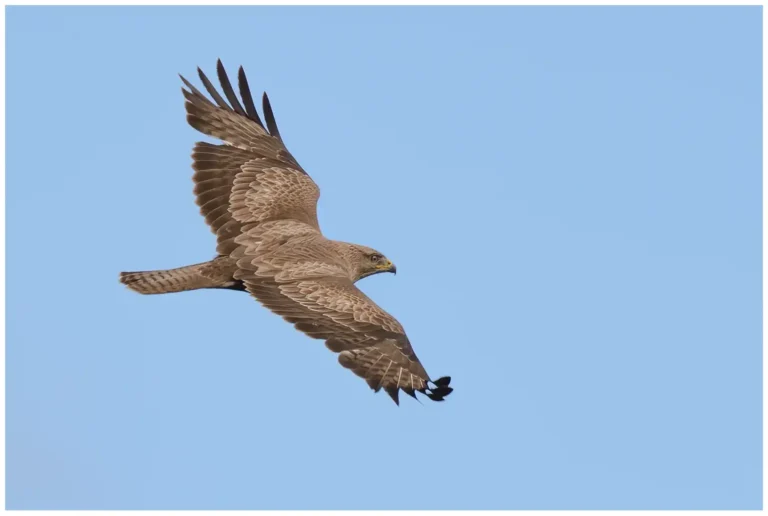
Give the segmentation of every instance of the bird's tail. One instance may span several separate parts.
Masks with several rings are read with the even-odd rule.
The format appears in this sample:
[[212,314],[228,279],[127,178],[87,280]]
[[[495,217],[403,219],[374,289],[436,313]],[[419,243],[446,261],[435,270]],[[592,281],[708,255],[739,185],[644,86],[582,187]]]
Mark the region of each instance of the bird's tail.
[[120,272],[120,281],[131,289],[142,294],[157,294],[172,293],[207,288],[219,288],[239,290],[243,290],[242,285],[219,267],[216,261],[212,261],[173,269],[135,272]]

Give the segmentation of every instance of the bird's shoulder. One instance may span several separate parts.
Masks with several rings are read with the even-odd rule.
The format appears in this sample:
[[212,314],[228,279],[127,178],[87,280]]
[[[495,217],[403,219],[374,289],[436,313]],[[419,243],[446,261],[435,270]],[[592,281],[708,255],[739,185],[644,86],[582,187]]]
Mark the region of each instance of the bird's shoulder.
[[317,228],[300,221],[285,219],[245,227],[235,241],[239,246],[231,255],[243,272],[249,271],[253,274],[263,277],[268,276],[279,282],[291,281],[315,277],[327,277],[350,278],[350,273],[348,264],[335,241],[325,238]]

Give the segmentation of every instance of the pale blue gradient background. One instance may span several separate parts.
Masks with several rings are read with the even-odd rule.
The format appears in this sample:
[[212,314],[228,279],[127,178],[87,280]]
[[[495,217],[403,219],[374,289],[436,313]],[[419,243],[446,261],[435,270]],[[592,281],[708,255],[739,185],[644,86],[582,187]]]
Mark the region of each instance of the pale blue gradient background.
[[[761,8],[739,8],[9,8],[7,41],[7,503],[9,508],[279,509],[761,508]],[[323,189],[318,214],[328,236],[378,247],[396,262],[400,273],[363,280],[360,287],[401,320],[431,375],[452,374],[456,391],[444,405],[404,399],[400,409],[340,366],[322,343],[305,337],[242,293],[205,291],[161,297],[139,297],[117,283],[118,271],[179,266],[212,258],[215,241],[193,204],[189,154],[199,134],[186,125],[178,71],[194,81],[197,64],[213,74],[217,56],[233,71],[244,63],[255,91],[269,90],[286,144]]]

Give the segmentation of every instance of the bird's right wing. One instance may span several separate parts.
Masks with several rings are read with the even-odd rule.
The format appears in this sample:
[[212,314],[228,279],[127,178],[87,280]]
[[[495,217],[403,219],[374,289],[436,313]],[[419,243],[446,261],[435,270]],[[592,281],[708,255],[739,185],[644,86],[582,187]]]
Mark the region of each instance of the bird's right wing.
[[379,307],[349,280],[338,275],[311,277],[305,279],[280,281],[260,274],[258,260],[245,251],[239,261],[235,277],[243,281],[248,292],[268,308],[293,324],[299,330],[311,337],[324,340],[329,349],[339,354],[339,363],[364,379],[376,393],[383,388],[395,402],[399,403],[398,394],[401,390],[414,397],[417,391],[436,401],[440,401],[451,392],[449,376],[432,381],[416,355],[402,327],[395,318]]
[[233,89],[222,63],[218,60],[217,71],[222,89],[229,103],[221,96],[202,70],[198,69],[200,79],[214,101],[210,100],[188,81],[181,77],[187,89],[182,89],[186,102],[187,119],[190,125],[204,134],[221,139],[226,144],[218,145],[202,142],[197,143],[192,153],[196,200],[206,221],[217,236],[219,254],[228,255],[237,247],[234,241],[245,223],[260,223],[269,220],[292,219],[309,224],[319,229],[316,212],[319,189],[286,148],[281,138],[267,95],[263,95],[263,107],[266,123],[265,127],[255,107],[243,68],[239,68],[238,81],[242,104]]

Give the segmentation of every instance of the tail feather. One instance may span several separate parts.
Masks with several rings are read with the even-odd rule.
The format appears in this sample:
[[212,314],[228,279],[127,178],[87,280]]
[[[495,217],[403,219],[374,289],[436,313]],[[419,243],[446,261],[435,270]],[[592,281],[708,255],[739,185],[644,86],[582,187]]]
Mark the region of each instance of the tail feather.
[[172,293],[207,288],[219,288],[239,290],[243,289],[242,285],[229,275],[211,274],[215,270],[212,266],[214,262],[208,262],[167,270],[120,272],[120,282],[136,292],[143,294],[157,294]]

